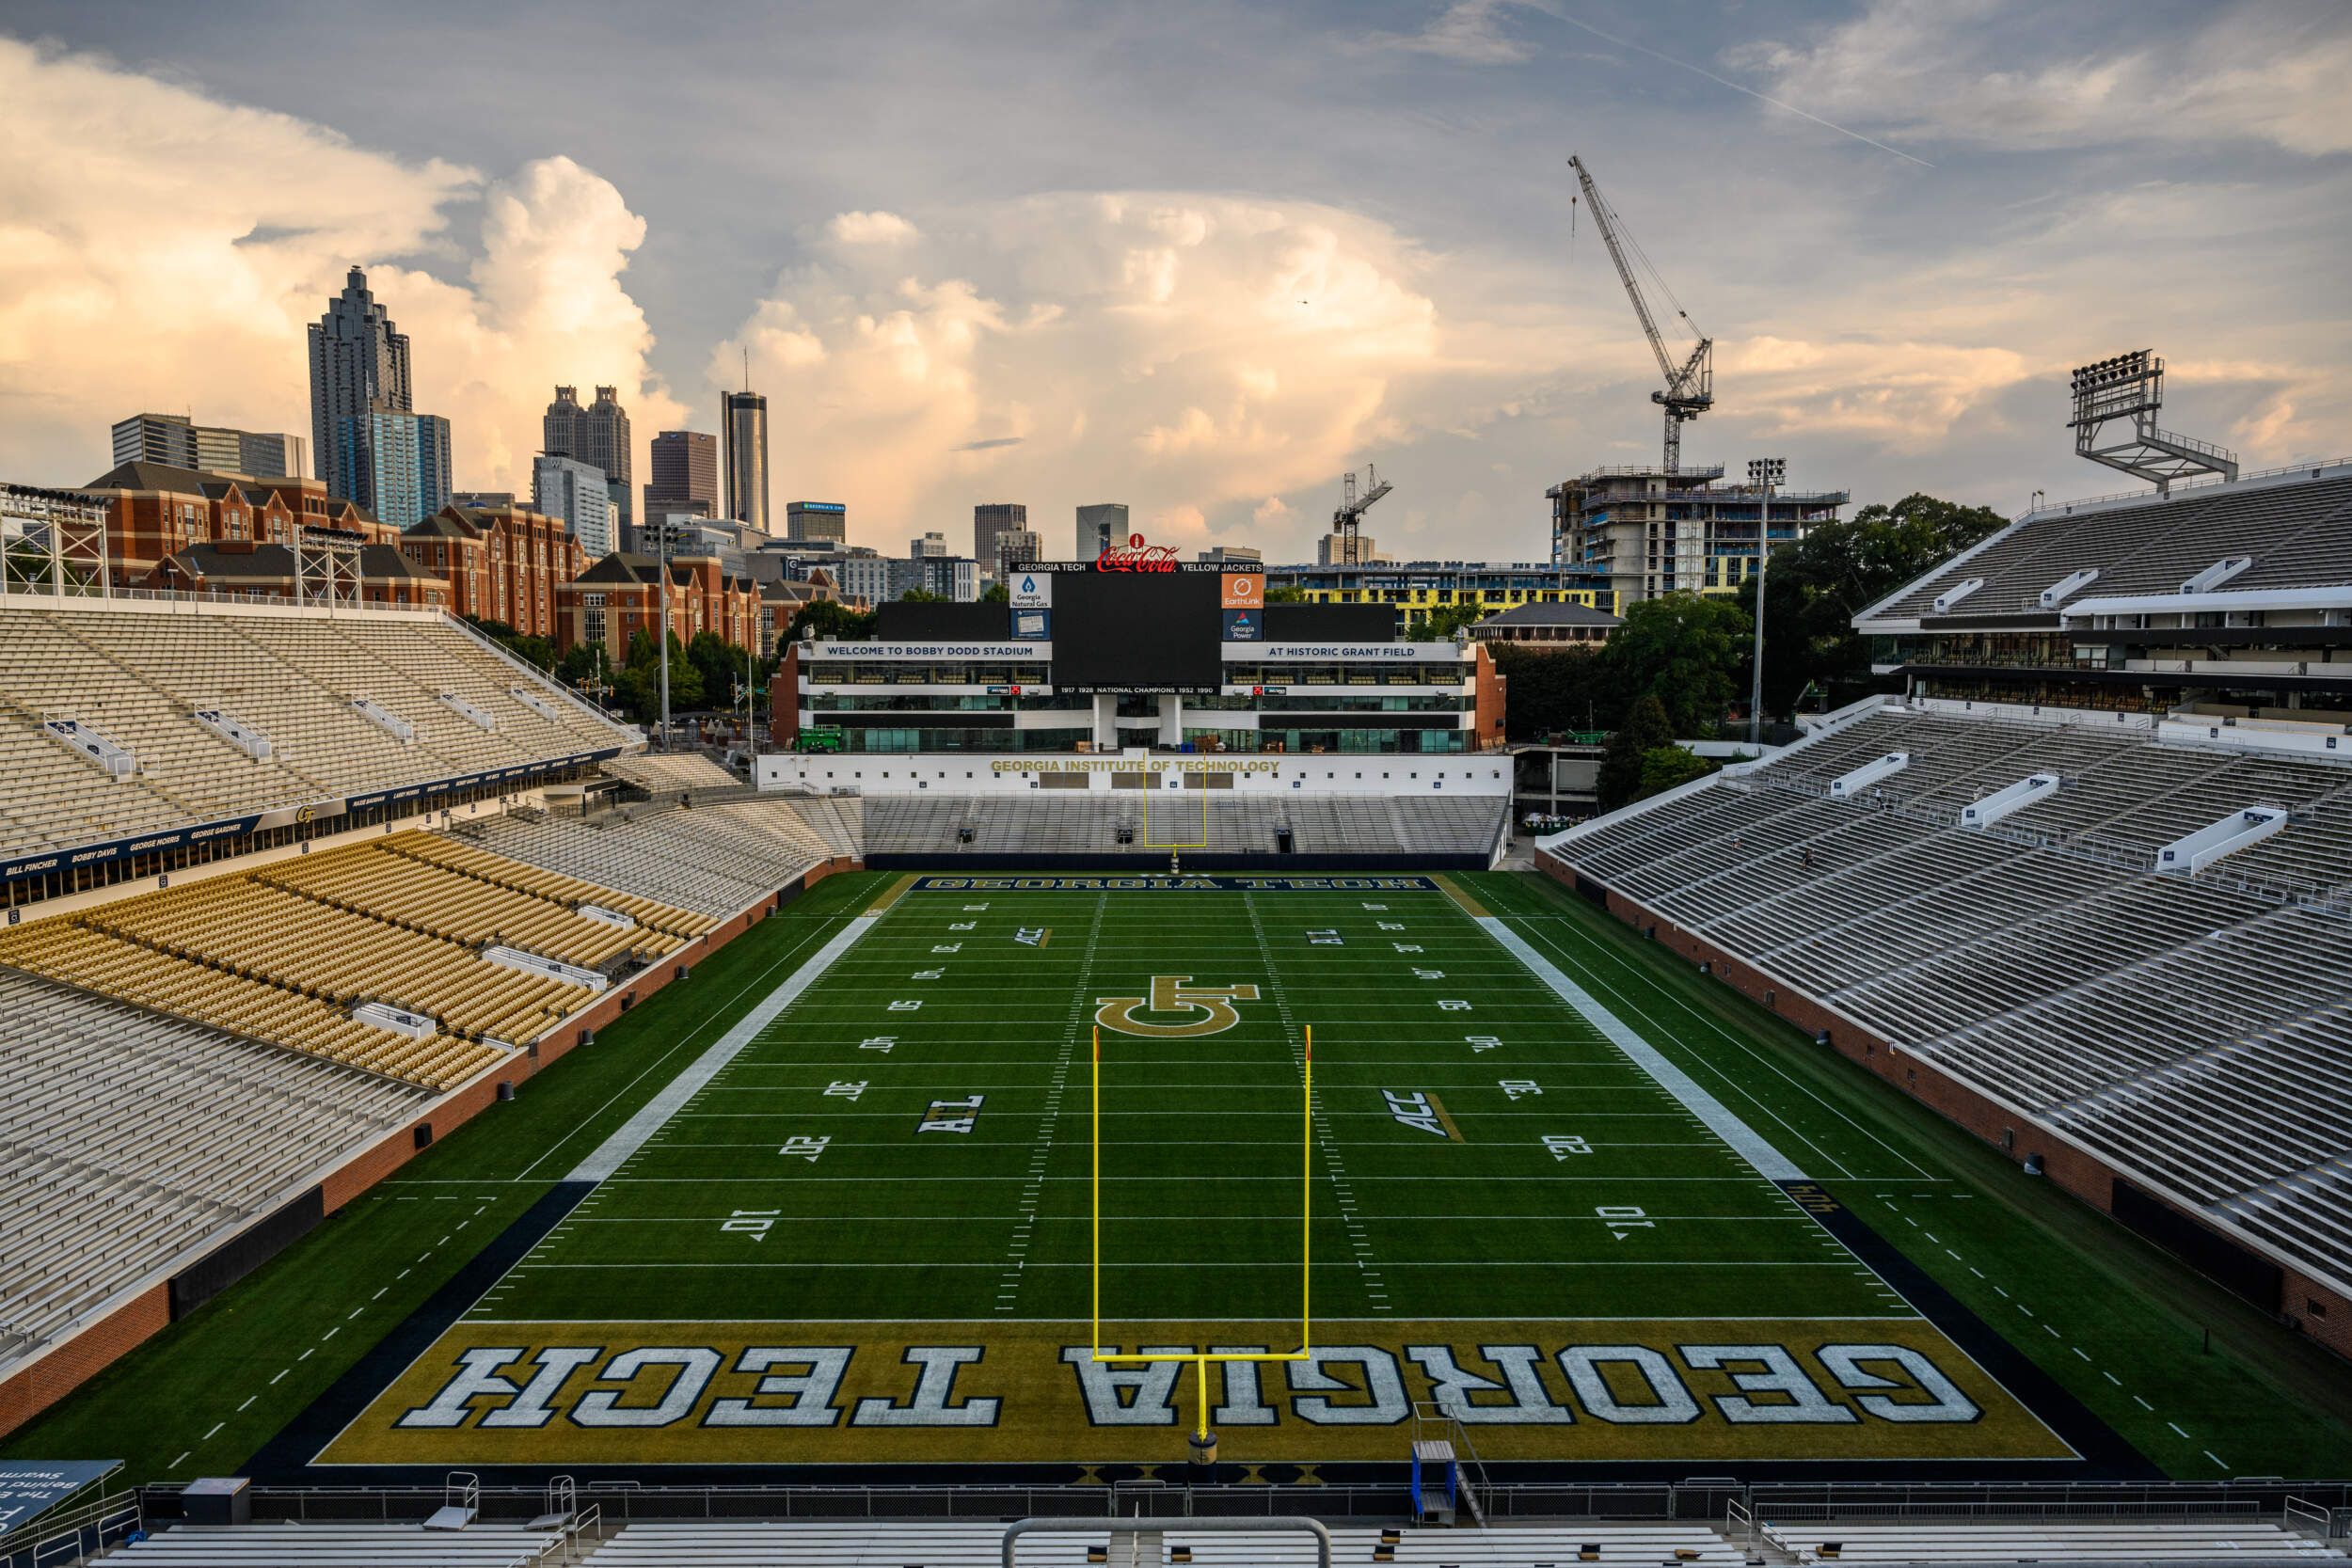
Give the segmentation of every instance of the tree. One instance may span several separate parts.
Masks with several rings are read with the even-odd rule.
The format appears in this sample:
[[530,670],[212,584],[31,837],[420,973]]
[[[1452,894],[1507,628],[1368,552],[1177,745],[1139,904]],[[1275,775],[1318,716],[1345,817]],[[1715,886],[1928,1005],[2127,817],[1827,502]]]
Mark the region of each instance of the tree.
[[[1992,508],[1963,505],[1915,492],[1893,504],[1865,505],[1851,518],[1813,525],[1804,539],[1773,554],[1765,593],[1766,667],[1765,705],[1768,712],[1787,712],[1808,684],[1819,684],[1834,707],[1874,688],[1869,642],[1851,629],[1853,616],[2007,524]],[[1742,598],[1752,612],[1755,595],[1751,588]]]
[[1641,797],[1642,777],[1648,754],[1662,748],[1672,749],[1675,736],[1664,705],[1654,693],[1639,698],[1608,740],[1596,783],[1599,805],[1604,812],[1614,810]]
[[906,589],[899,597],[898,603],[939,603],[951,602],[947,595],[918,587]]
[[[615,679],[615,696],[636,723],[658,722],[660,713],[660,661],[653,633],[641,628],[629,640],[628,664]],[[669,684],[670,706],[673,714],[698,709],[704,705],[702,675],[674,633],[669,638]]]
[[1307,603],[1307,596],[1303,589],[1291,585],[1276,585],[1266,589],[1263,599],[1264,603]]
[[[708,630],[697,633],[686,648],[686,657],[695,670],[706,700],[713,706],[726,705],[750,665],[747,650]],[[675,707],[675,684],[673,697]]]
[[1602,657],[1629,716],[1644,697],[1655,697],[1663,708],[1668,738],[1709,736],[1718,729],[1732,703],[1742,693],[1752,624],[1746,611],[1729,599],[1677,593],[1632,604],[1608,641]]
[[1576,646],[1555,649],[1501,641],[1487,645],[1499,673],[1507,681],[1506,728],[1509,740],[1535,742],[1553,733],[1611,729],[1620,716],[1611,677],[1596,646]]
[[787,641],[797,641],[812,630],[818,639],[842,640],[866,640],[873,635],[877,617],[871,612],[860,612],[836,600],[818,600],[803,605],[795,614],[787,628]]
[[1722,765],[1719,761],[1700,756],[1681,746],[1669,745],[1643,754],[1635,800],[1646,799],[1718,770]]
[[1009,604],[1009,591],[1008,585],[1001,581],[993,582],[980,594],[978,602],[992,604],[1006,605]]
[[1468,626],[1484,618],[1486,610],[1474,601],[1434,606],[1422,618],[1415,630],[1416,641],[1433,641],[1452,639],[1457,630]]

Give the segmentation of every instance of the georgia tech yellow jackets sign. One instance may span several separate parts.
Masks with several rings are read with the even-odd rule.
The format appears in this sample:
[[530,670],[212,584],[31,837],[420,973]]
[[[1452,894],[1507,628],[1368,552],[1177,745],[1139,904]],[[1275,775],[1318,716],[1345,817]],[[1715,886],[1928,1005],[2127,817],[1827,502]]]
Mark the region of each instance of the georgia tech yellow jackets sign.
[[[1172,1361],[1122,1367],[1095,1363],[1083,1323],[466,1323],[452,1328],[326,1448],[321,1464],[803,1464],[1146,1462],[1178,1457],[1198,1394],[1195,1367]],[[1432,1402],[1471,1428],[1486,1460],[1802,1459],[2072,1459],[2073,1451],[1928,1322],[1899,1320],[1336,1322],[1317,1324],[1312,1358],[1282,1365],[1212,1366],[1212,1417],[1228,1458],[1248,1463],[1399,1460],[1417,1402]],[[1295,1323],[1155,1323],[1129,1329],[1136,1348],[1244,1350],[1278,1345]]]

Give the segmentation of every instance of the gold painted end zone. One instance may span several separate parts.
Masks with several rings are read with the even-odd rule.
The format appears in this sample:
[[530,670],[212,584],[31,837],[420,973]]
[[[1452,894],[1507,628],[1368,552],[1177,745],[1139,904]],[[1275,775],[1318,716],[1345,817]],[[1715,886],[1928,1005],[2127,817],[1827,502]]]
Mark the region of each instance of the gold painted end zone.
[[[1084,1323],[945,1322],[907,1325],[835,1323],[464,1323],[448,1331],[319,1456],[322,1465],[1147,1463],[1181,1457],[1198,1397],[1199,1362],[1098,1363]],[[2074,1451],[1928,1322],[1915,1320],[1322,1322],[1311,1358],[1287,1364],[1209,1363],[1211,1416],[1227,1459],[1251,1464],[1403,1460],[1417,1401],[1453,1406],[1487,1461],[2067,1460]],[[1104,1350],[1242,1353],[1280,1349],[1297,1323],[1104,1323]]]

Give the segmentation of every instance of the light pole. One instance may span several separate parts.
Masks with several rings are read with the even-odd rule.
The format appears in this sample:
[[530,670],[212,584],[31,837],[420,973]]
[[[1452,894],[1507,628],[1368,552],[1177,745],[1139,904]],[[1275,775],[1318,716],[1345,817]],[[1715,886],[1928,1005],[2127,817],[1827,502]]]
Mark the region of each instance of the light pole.
[[1751,459],[1747,466],[1750,484],[1759,492],[1759,521],[1756,579],[1755,618],[1750,733],[1751,744],[1760,751],[1766,577],[1770,547],[1770,502],[1774,485],[1785,479],[1786,460],[1781,458]]
[[667,568],[669,530],[666,518],[657,523],[657,573],[660,613],[659,649],[660,658],[660,696],[661,750],[667,752],[671,748],[671,732],[668,642],[670,639],[670,599],[671,584]]

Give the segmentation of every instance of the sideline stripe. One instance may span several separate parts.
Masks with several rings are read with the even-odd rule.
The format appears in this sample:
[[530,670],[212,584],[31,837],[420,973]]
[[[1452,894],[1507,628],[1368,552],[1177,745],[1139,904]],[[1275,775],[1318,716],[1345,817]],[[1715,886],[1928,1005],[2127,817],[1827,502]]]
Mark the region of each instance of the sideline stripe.
[[1495,917],[1478,917],[1475,923],[1509,951],[1567,1005],[1574,1008],[1763,1176],[1775,1182],[1810,1180],[1797,1165],[1508,927]]
[[596,1183],[611,1177],[815,981],[841,954],[855,944],[876,923],[876,917],[863,916],[852,920],[803,965],[690,1065],[566,1176],[566,1181]]

